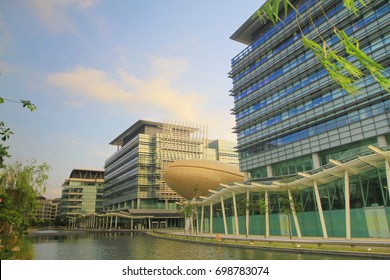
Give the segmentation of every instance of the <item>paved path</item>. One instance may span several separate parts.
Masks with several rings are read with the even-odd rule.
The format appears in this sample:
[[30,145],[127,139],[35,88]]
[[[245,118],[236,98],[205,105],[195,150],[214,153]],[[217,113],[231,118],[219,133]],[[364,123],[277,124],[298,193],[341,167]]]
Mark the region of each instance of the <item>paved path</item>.
[[[220,234],[221,239],[232,240],[244,240],[253,241],[270,242],[268,243],[277,242],[286,243],[327,244],[332,245],[363,246],[390,247],[390,238],[353,238],[349,240],[344,238],[336,237],[332,237],[327,239],[316,237],[305,237],[299,238],[295,236],[291,239],[288,237],[276,236],[266,237],[255,235],[250,235],[247,237],[244,235],[240,235],[238,236],[231,234],[228,235]],[[193,234],[186,234],[182,231],[166,230],[155,230],[155,232],[159,232],[167,234],[172,234],[180,236],[188,236],[202,238],[207,238],[216,239],[217,234],[203,234],[199,235]]]

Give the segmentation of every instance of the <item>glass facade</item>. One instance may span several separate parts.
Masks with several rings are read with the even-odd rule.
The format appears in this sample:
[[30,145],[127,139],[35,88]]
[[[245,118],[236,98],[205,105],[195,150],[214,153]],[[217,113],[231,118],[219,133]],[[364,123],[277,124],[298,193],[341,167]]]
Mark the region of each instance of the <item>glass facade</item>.
[[[352,237],[390,237],[389,228],[390,193],[387,187],[386,177],[384,168],[379,168],[350,177],[350,212]],[[246,209],[249,213],[249,235],[265,235],[265,219],[264,210],[259,205],[259,201],[264,201],[264,191],[251,192],[248,201],[245,193],[237,194],[235,198],[236,202],[235,206],[232,198],[224,199],[224,205],[228,234],[237,234],[235,227],[234,215],[234,207],[236,207],[238,223],[238,233],[242,234],[246,233]],[[319,193],[328,237],[345,237],[346,228],[345,191],[344,179],[341,178],[332,182],[319,186]],[[300,191],[294,191],[292,195],[297,213],[298,222],[302,236],[323,236],[320,219],[318,213],[318,206],[313,188],[307,188]],[[269,221],[270,235],[289,235],[283,227],[283,219],[285,212],[290,206],[285,192],[275,191],[268,191],[269,211]],[[210,216],[210,207],[205,204],[203,212],[203,223],[209,226],[203,226],[204,232],[218,232],[222,233],[225,231],[221,203],[213,204],[212,218]],[[296,225],[292,222],[292,235],[297,236]],[[209,228],[211,218],[214,229]],[[202,219],[200,214],[198,220]]]
[[91,213],[101,213],[103,210],[103,204],[102,199],[103,193],[104,171],[86,170],[74,169],[71,173],[70,177],[66,180],[62,186],[61,207],[61,214],[71,215],[75,215]]
[[104,200],[104,210],[109,211],[117,211],[131,209],[176,209],[176,202],[184,199],[174,191],[164,181],[162,175],[164,168],[174,161],[186,159],[213,159],[226,162],[238,162],[238,156],[234,149],[236,145],[235,141],[216,140],[212,141],[207,140],[207,127],[196,124],[184,124],[169,122],[164,123],[145,121],[138,121],[110,144],[118,145],[118,151],[106,160],[105,169]]
[[[282,162],[288,162],[288,158],[296,158],[326,149],[366,139],[365,131],[372,130],[371,135],[385,135],[389,132],[388,123],[382,121],[382,126],[375,120],[380,116],[387,118],[390,101],[389,95],[370,75],[356,82],[361,91],[355,95],[349,95],[332,81],[326,71],[319,64],[311,51],[303,49],[301,41],[302,34],[309,37],[315,38],[317,32],[309,21],[309,13],[315,27],[320,31],[327,44],[337,50],[341,48],[339,41],[326,20],[327,16],[336,26],[360,41],[362,50],[386,67],[384,74],[390,77],[390,70],[388,63],[390,35],[388,31],[390,6],[387,1],[377,1],[362,10],[362,14],[358,17],[352,14],[344,8],[343,4],[337,1],[327,1],[322,7],[326,16],[320,10],[316,1],[305,1],[300,7],[300,30],[296,25],[295,12],[290,13],[284,21],[274,26],[265,24],[258,29],[262,35],[254,39],[246,49],[232,60],[232,70],[230,74],[233,81],[234,113],[236,117],[236,130],[238,141],[238,149],[241,169],[247,172]],[[354,135],[348,132],[357,131],[360,126],[360,134]],[[374,121],[374,125],[366,125],[369,121]],[[274,172],[282,175],[287,172]],[[308,9],[313,5],[318,8]],[[346,57],[354,63],[354,59]]]
[[119,222],[129,228],[181,227],[182,218],[177,209],[177,203],[185,199],[170,188],[166,183],[162,175],[166,167],[172,162],[185,159],[201,159],[230,160],[234,159],[237,163],[238,154],[232,150],[236,143],[220,140],[210,142],[218,144],[214,146],[209,144],[207,137],[207,127],[196,124],[182,124],[175,122],[156,122],[139,120],[110,143],[118,147],[117,151],[105,161],[104,204],[104,211],[109,214],[118,214],[128,213],[129,217],[119,217]]
[[[390,78],[390,3],[385,0],[371,1],[364,7],[357,2],[360,12],[357,16],[347,10],[341,1],[292,1],[299,9],[299,24],[297,24],[295,11],[289,11],[287,17],[276,25],[251,18],[232,35],[231,39],[249,44],[246,48],[231,60],[231,70],[229,74],[233,82],[231,95],[234,99],[234,108],[240,169],[247,174],[248,181],[220,186],[217,192],[211,193],[200,202],[198,219],[204,232],[212,233],[293,236],[347,237],[390,237],[390,167],[390,95],[368,73],[356,83],[360,90],[356,95],[349,95],[332,80],[310,51],[304,48],[301,41],[302,34],[318,42],[318,31],[327,45],[344,54],[339,40],[334,34],[332,25],[345,31],[349,36],[358,40],[363,51],[384,67],[383,74]],[[355,58],[346,56],[350,62],[359,65]]]
[[[215,159],[222,162],[226,162],[232,164],[238,165],[239,161],[238,160],[238,155],[236,151],[237,142],[236,141],[232,141],[217,139],[219,140],[214,140],[209,142],[208,146],[211,150],[215,151]],[[213,157],[207,157],[207,159],[214,159]]]
[[181,200],[180,196],[166,185],[162,178],[162,173],[165,166],[176,160],[188,158],[202,158],[204,154],[205,142],[204,134],[199,132],[202,127],[192,126],[187,126],[176,124],[145,121],[139,121],[111,144],[117,144],[120,140],[118,151],[107,160],[105,166],[104,207],[106,211],[115,211],[131,209],[176,209],[176,201]]

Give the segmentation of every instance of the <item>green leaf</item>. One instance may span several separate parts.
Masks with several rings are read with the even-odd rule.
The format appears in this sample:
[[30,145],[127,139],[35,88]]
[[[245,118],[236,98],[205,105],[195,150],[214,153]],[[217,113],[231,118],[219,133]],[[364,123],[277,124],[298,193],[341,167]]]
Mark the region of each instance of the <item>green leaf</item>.
[[373,77],[386,91],[390,92],[390,80],[381,73],[384,69],[384,67],[372,59],[365,53],[359,48],[359,44],[357,40],[349,38],[347,34],[342,30],[335,30],[335,34],[339,37],[340,41],[344,46],[348,54],[355,57],[370,73]]
[[23,107],[27,107],[32,113],[34,111],[38,108],[28,100],[20,100],[20,101],[23,105]]
[[274,18],[276,21],[280,20],[279,15],[278,17],[279,12],[280,0],[274,0],[272,4],[272,10],[274,17]]
[[[269,0],[264,6],[264,12],[267,16],[270,21],[275,25],[277,22],[277,21],[274,15],[273,9],[273,5],[272,0]],[[274,2],[279,0],[273,0]]]
[[322,52],[323,52],[323,48],[317,43],[314,41],[307,38],[306,36],[302,35],[302,41],[305,48],[311,49],[314,53],[319,54]]
[[290,5],[292,6],[288,0],[283,0],[284,4],[283,2],[284,6],[284,17],[287,17],[288,13],[288,6]]
[[359,90],[354,84],[355,80],[363,76],[362,72],[354,65],[344,58],[339,56],[333,51],[328,49],[324,41],[323,47],[319,44],[314,41],[309,39],[305,36],[302,36],[302,41],[304,46],[309,49],[313,51],[316,57],[319,62],[327,71],[332,79],[337,83],[345,90],[350,94],[356,94]]
[[[253,18],[257,18],[261,20],[264,24],[267,20],[267,19],[271,21],[274,25],[279,21],[281,20],[279,16],[279,11],[280,5],[282,0],[267,0],[260,9],[259,9],[254,13]],[[289,0],[283,0],[284,12],[284,14],[285,18],[288,14],[288,8],[291,7],[294,11],[298,12],[296,8],[291,3]]]
[[342,57],[338,55],[335,52],[331,51],[333,52],[329,52],[330,57],[331,57],[341,65],[341,69],[343,69],[345,70],[352,76],[359,79],[363,77],[363,75],[362,71],[353,64],[343,57]]
[[[356,5],[355,0],[344,0],[344,5],[348,10],[352,12],[356,15],[358,15],[359,11],[359,10]],[[367,2],[363,0],[359,0],[359,1],[363,6],[367,6],[366,3]],[[366,1],[369,2],[369,0]]]

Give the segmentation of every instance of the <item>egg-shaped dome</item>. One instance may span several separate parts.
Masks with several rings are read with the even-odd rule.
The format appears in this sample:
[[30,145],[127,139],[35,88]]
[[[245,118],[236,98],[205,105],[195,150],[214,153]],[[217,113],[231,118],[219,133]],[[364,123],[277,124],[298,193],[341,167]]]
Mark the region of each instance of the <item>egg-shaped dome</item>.
[[189,159],[187,160],[181,160],[173,162],[167,167],[165,169],[163,173],[163,177],[168,186],[186,199],[191,199],[195,197],[204,196],[209,193],[209,189],[214,190],[218,188],[221,183],[242,182],[244,179],[243,173],[239,172],[239,167],[231,164],[213,160],[195,159]]

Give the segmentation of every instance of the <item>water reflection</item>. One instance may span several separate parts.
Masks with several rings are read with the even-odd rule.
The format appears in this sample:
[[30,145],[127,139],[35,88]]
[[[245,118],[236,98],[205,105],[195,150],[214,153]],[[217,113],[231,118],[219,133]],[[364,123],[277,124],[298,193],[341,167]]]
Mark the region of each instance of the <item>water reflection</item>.
[[[297,260],[312,259],[316,260],[323,259],[346,259],[346,257],[340,256],[331,256],[312,254],[287,253],[271,251],[214,246],[210,246],[162,239],[150,236],[140,233],[96,233],[94,234],[71,235],[61,236],[47,236],[33,237],[35,253],[35,259],[40,260],[145,260],[257,260]],[[359,259],[349,257],[347,259]]]

